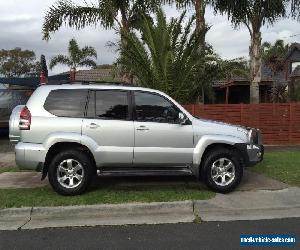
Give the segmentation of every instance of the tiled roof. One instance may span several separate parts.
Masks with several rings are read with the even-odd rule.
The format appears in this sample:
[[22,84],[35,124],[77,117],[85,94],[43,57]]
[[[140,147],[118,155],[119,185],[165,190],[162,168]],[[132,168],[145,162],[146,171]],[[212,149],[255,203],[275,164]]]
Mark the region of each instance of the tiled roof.
[[300,43],[292,43],[289,48],[289,50],[287,54],[284,59],[285,60],[287,60],[291,55],[294,51],[295,50],[299,50],[300,52]]
[[[101,80],[109,78],[113,78],[113,70],[111,69],[92,69],[90,70],[80,70],[76,72],[75,79],[77,81],[101,81]],[[116,77],[115,79],[116,81],[120,80],[121,81],[122,79],[120,77]]]

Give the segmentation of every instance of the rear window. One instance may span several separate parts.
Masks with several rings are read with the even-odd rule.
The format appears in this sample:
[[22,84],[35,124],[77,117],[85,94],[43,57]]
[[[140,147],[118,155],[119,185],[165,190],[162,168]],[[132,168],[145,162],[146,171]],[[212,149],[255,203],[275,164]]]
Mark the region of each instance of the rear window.
[[88,90],[76,89],[61,89],[57,90],[54,90],[50,92],[45,102],[44,106],[45,110],[46,110],[52,114],[61,117],[70,117],[79,118],[84,117],[85,108],[87,99]]
[[128,92],[120,90],[100,90],[98,91],[91,91],[90,95],[88,108],[87,113],[87,117],[92,118],[110,120],[129,120],[128,113]]

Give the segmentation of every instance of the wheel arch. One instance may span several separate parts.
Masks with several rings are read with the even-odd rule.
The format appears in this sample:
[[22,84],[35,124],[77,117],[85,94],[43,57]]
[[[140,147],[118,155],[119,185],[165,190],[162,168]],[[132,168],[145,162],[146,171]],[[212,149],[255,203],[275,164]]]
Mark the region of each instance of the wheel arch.
[[244,152],[242,152],[242,150],[240,146],[240,144],[235,144],[217,143],[211,143],[213,144],[209,144],[205,149],[202,155],[199,167],[199,172],[198,172],[200,179],[201,177],[200,173],[204,163],[205,157],[211,152],[215,150],[224,148],[229,150],[233,150],[240,156],[240,160],[243,167],[244,167],[247,159],[245,159]]
[[47,176],[48,172],[48,168],[52,158],[59,152],[60,152],[67,149],[75,149],[86,153],[92,161],[93,162],[93,166],[95,169],[95,173],[96,171],[96,162],[93,154],[90,149],[86,146],[77,142],[57,142],[51,146],[48,151],[46,155],[44,165],[42,171],[42,179],[43,179]]
[[237,151],[242,157],[244,162],[247,163],[247,146],[244,141],[240,138],[234,136],[228,135],[205,135],[201,137],[201,138],[197,143],[194,149],[193,156],[193,173],[197,176],[195,177],[199,177],[199,175],[203,160],[204,156],[208,154],[211,150],[213,150],[218,147],[224,147],[228,149],[233,149]]

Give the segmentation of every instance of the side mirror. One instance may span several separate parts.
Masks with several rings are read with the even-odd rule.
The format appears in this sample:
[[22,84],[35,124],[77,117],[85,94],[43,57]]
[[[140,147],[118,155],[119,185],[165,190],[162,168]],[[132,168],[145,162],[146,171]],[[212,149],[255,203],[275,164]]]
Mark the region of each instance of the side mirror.
[[181,112],[180,112],[178,116],[179,124],[182,125],[187,125],[189,120],[185,114]]

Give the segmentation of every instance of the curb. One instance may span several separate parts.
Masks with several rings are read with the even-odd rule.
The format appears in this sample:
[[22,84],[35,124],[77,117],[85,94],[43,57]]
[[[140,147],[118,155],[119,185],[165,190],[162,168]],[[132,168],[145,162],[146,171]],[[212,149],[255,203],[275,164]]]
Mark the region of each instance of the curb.
[[40,228],[57,227],[82,226],[111,225],[149,224],[178,223],[193,222],[195,218],[193,211],[193,201],[183,201],[181,202],[170,202],[138,203],[98,205],[78,206],[54,207],[13,208],[0,210],[0,230],[34,229]]

